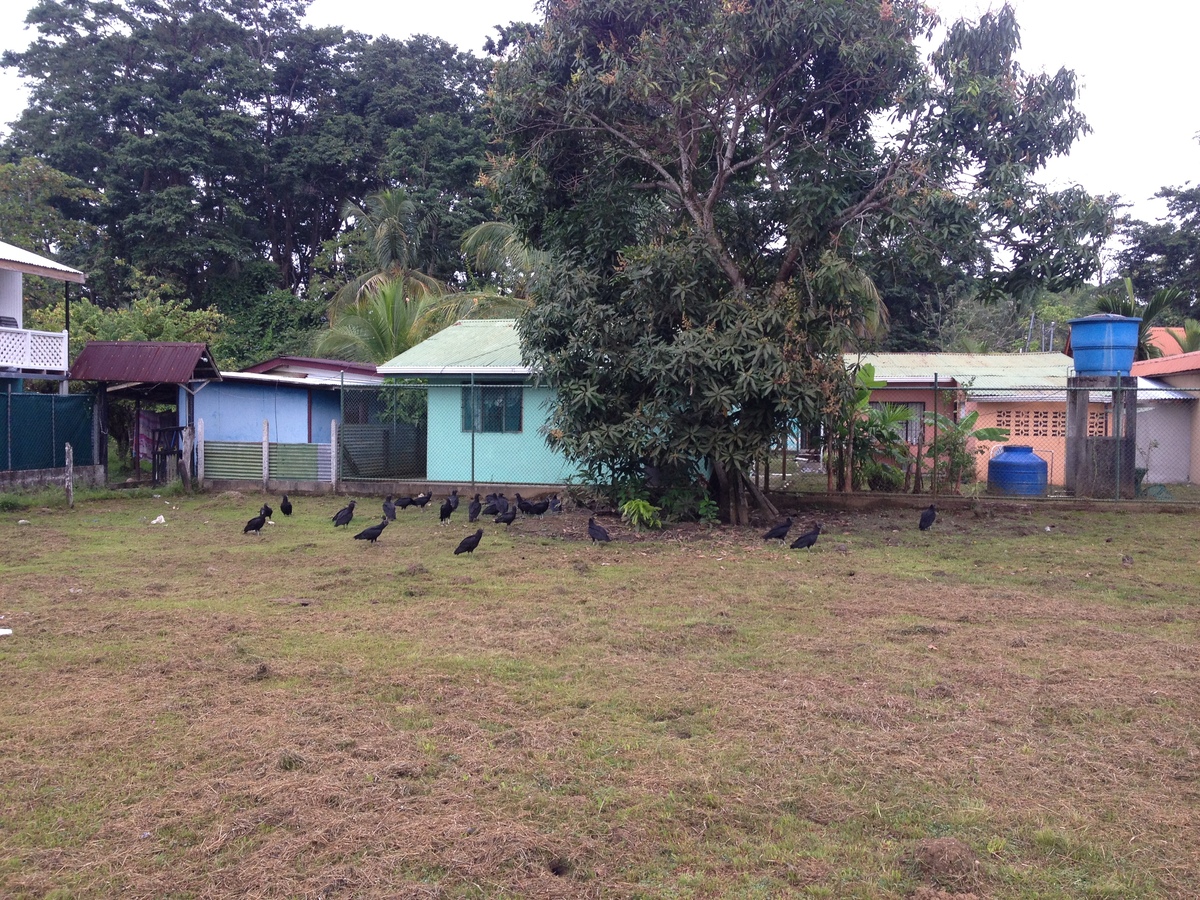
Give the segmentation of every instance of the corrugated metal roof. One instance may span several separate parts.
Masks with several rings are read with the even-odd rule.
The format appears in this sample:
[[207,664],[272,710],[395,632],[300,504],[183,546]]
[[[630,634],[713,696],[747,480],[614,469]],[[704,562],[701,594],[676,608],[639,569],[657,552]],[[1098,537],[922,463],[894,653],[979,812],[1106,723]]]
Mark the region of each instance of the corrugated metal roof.
[[1074,372],[1074,362],[1070,357],[1058,352],[1040,353],[1001,353],[981,354],[959,353],[885,353],[863,354],[860,361],[874,365],[876,380],[892,383],[932,383],[935,372],[940,382],[953,382],[961,386],[996,389],[1030,387],[1065,387],[1067,378]]
[[1189,353],[1179,353],[1154,359],[1142,360],[1134,362],[1131,369],[1131,374],[1139,376],[1158,376],[1200,371],[1200,351],[1194,351]]
[[290,386],[335,389],[342,385],[358,387],[380,385],[383,381],[383,377],[376,375],[367,376],[346,371],[343,378],[341,372],[303,375],[271,372],[265,373],[243,371],[241,372],[221,372],[221,378],[225,381],[256,383],[285,384]]
[[379,374],[416,376],[485,374],[494,375],[529,375],[531,370],[522,360],[515,320],[507,319],[461,320],[378,367]]
[[241,371],[250,373],[273,374],[296,378],[315,377],[320,373],[333,373],[335,377],[338,373],[345,372],[348,380],[352,374],[358,376],[369,376],[378,382],[379,378],[375,364],[322,358],[313,358],[293,356],[280,356],[246,367]]
[[132,382],[174,384],[184,384],[199,380],[220,380],[221,376],[212,360],[211,352],[206,343],[133,341],[90,341],[70,369],[70,379],[77,380],[108,382]]
[[86,276],[80,271],[10,244],[0,241],[0,268],[50,278],[55,280],[84,283]]

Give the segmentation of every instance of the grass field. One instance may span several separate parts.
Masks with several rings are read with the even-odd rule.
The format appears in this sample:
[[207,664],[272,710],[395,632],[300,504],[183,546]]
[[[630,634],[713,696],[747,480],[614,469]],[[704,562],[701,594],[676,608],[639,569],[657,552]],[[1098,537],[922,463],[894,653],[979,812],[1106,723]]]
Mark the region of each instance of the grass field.
[[[377,519],[378,500],[362,497],[350,533],[329,524],[341,498],[303,498],[259,538],[240,532],[264,498],[254,494],[101,499],[0,512],[0,644],[0,897],[650,898],[1188,898],[1200,896],[1200,552],[1194,515],[1028,511],[943,513],[930,533],[916,531],[916,510],[823,515],[826,533],[808,554],[764,545],[754,530],[685,526],[639,537],[606,519],[616,539],[607,547],[586,542],[586,512],[491,526],[473,558],[450,552],[469,531],[462,511],[439,529],[436,508],[404,511],[373,548],[351,535]],[[797,528],[815,519],[800,508]]]

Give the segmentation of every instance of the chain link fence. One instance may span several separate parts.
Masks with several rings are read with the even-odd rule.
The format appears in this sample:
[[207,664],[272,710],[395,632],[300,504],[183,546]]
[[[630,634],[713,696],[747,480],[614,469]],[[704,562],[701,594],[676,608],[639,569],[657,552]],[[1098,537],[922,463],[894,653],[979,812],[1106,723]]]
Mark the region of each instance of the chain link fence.
[[872,390],[868,407],[859,411],[852,428],[843,423],[783,435],[758,466],[755,477],[763,488],[796,493],[862,492],[1004,496],[1200,503],[1200,389],[1171,387],[1141,379],[1126,378],[1103,386],[978,388],[963,387],[935,392],[917,387],[889,387]]

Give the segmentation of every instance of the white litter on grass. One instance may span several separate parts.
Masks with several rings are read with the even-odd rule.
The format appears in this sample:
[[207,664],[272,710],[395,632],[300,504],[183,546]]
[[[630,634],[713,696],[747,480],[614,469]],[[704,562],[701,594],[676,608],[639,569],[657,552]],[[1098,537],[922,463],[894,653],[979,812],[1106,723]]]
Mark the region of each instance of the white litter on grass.
[[163,515],[160,514],[159,516],[149,523],[153,525],[162,524],[166,524],[166,521]]
[[17,524],[20,525],[29,525],[32,523],[28,520],[24,519],[20,519]]
[[0,636],[10,636],[13,634],[13,630],[10,628],[0,628]]

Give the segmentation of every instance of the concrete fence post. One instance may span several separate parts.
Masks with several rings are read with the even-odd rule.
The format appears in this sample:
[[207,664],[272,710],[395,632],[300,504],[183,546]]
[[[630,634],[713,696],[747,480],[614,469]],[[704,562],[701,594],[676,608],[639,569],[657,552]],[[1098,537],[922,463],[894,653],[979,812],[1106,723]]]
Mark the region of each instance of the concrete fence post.
[[336,493],[339,479],[339,459],[340,455],[339,448],[339,430],[337,420],[331,420],[330,472],[333,489]]
[[264,418],[262,433],[262,482],[264,491],[269,490],[269,421]]
[[199,485],[202,489],[205,475],[204,455],[205,451],[204,438],[204,419],[198,419],[196,425],[196,479]]

